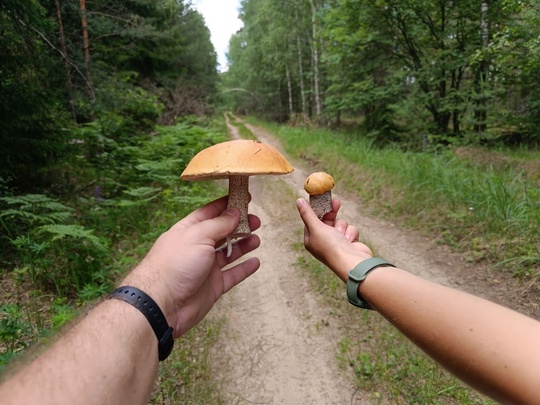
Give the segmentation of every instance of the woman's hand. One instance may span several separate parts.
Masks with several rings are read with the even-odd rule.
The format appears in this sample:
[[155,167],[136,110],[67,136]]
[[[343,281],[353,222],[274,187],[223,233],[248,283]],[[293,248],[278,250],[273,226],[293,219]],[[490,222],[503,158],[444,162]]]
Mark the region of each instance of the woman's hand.
[[340,278],[346,282],[348,277],[347,273],[360,262],[373,256],[372,251],[365,245],[358,242],[359,232],[357,228],[348,224],[344,219],[337,219],[337,215],[341,205],[340,201],[335,198],[332,202],[332,211],[326,214],[321,221],[314,212],[307,201],[303,199],[297,199],[296,206],[305,225],[304,238],[304,244],[307,250],[317,259],[328,267]]

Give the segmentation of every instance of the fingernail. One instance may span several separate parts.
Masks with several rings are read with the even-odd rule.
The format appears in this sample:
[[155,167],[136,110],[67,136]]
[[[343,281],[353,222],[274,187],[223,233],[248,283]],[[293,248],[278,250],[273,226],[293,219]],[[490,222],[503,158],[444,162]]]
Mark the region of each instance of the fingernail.
[[229,208],[224,211],[223,211],[222,215],[235,216],[236,214],[236,209],[232,208]]

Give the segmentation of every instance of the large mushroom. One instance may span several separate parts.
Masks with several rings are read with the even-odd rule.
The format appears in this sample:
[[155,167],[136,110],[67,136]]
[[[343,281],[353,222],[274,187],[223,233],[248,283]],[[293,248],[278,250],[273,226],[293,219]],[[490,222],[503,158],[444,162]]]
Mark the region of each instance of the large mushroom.
[[181,175],[181,180],[200,180],[229,179],[229,186],[228,207],[233,207],[239,209],[241,213],[240,223],[234,232],[227,239],[228,249],[227,256],[231,255],[231,248],[230,241],[235,238],[247,236],[251,233],[248,218],[249,188],[249,176],[258,175],[279,175],[291,173],[294,169],[282,155],[279,151],[270,145],[251,140],[233,140],[216,144],[201,151],[193,157]]

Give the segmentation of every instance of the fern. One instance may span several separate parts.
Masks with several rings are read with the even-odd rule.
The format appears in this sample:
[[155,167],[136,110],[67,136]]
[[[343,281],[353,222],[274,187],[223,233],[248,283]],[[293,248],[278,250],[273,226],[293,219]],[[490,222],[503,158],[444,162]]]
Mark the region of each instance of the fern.
[[83,242],[87,242],[95,248],[101,251],[106,251],[106,246],[102,243],[101,239],[93,234],[93,231],[79,225],[69,225],[56,224],[52,225],[44,225],[38,228],[38,234],[47,233],[53,235],[50,241],[54,242],[68,237],[81,240]]
[[9,205],[18,205],[20,209],[25,210],[36,210],[34,209],[48,210],[53,212],[58,211],[64,211],[62,210],[72,211],[72,209],[53,199],[42,194],[28,194],[26,195],[10,197],[1,197],[0,199]]
[[72,216],[71,212],[64,211],[64,212],[37,213],[21,210],[12,209],[8,209],[0,212],[0,218],[13,219],[19,219],[26,223],[33,224],[31,223],[45,224],[47,223],[52,224],[60,222],[65,222]]
[[159,188],[145,187],[141,187],[137,188],[124,191],[124,193],[136,198],[150,200],[156,197],[161,190]]
[[144,205],[148,202],[158,197],[161,190],[157,188],[147,187],[140,187],[135,189],[125,190],[124,193],[130,196],[135,198],[131,200],[127,200],[123,199],[118,201],[117,204],[120,207],[131,207]]
[[21,222],[30,226],[45,224],[65,223],[72,215],[73,209],[51,198],[41,194],[29,194],[25,195],[12,197],[1,197],[0,199],[10,207],[0,211],[0,218],[23,221]]

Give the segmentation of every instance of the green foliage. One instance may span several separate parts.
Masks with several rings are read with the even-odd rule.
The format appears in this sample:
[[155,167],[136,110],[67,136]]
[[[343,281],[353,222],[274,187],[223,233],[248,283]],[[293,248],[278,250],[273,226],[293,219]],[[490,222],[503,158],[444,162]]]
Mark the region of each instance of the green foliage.
[[[309,2],[293,1],[243,1],[240,16],[245,26],[231,37],[228,56],[229,70],[222,75],[223,85],[223,97],[230,109],[257,114],[282,121],[292,113],[302,111],[301,93],[300,86],[304,83],[304,101],[309,99],[308,90],[310,79],[314,73],[310,62],[311,56],[310,46],[313,44],[311,20],[312,13]],[[293,97],[293,111],[290,110],[289,97]]]
[[207,105],[214,97],[217,82],[216,55],[210,40],[210,34],[201,15],[193,9],[189,2],[168,0],[156,2],[134,0],[111,5],[109,1],[99,0],[87,4],[87,27],[91,40],[85,53],[81,25],[81,7],[78,2],[26,1],[5,0],[0,7],[0,142],[3,148],[0,164],[0,181],[23,192],[31,192],[52,184],[59,168],[72,158],[75,138],[70,137],[74,124],[91,122],[108,141],[132,142],[140,132],[151,132],[158,120],[169,123],[188,113],[203,114],[211,110]]
[[367,204],[378,214],[406,217],[408,225],[417,227],[459,250],[475,261],[485,260],[504,271],[510,272],[514,275],[536,278],[540,276],[538,248],[540,241],[540,191],[534,170],[527,174],[522,167],[531,167],[524,159],[510,158],[478,149],[447,150],[436,153],[405,152],[395,148],[379,148],[360,133],[355,134],[272,126],[272,131],[282,139],[285,147],[290,154],[299,158],[307,158],[312,165],[315,161],[321,169],[332,173],[337,183],[349,190],[358,193]]
[[46,9],[36,0],[22,2],[7,0],[0,5],[0,80],[0,143],[2,147],[2,153],[0,157],[0,178],[14,186],[27,190],[34,184],[42,185],[48,183],[49,179],[44,175],[44,169],[53,162],[64,156],[68,149],[65,133],[62,129],[68,124],[68,118],[57,101],[63,95],[62,85],[51,72],[60,69],[61,64],[48,50],[47,45],[40,40],[36,32],[48,32],[51,28],[50,22],[46,19]]
[[78,314],[75,308],[69,304],[65,298],[57,298],[53,303],[52,308],[53,314],[50,321],[52,330],[56,331],[59,330],[64,326]]
[[[13,284],[8,301],[0,305],[0,339],[5,342],[0,355],[0,370],[30,345],[50,335],[52,331],[60,329],[76,316],[83,307],[108,293],[120,277],[141,259],[158,235],[195,208],[224,193],[209,182],[181,182],[179,175],[192,156],[202,149],[227,139],[221,121],[191,117],[171,127],[158,126],[152,135],[138,135],[129,140],[114,140],[100,132],[100,125],[86,124],[73,138],[81,140],[74,145],[81,157],[72,168],[71,181],[85,186],[91,178],[102,188],[97,195],[94,188],[79,187],[75,196],[64,202],[42,194],[5,197],[0,198],[0,217],[1,235],[5,253],[2,257],[2,275],[6,285]],[[161,371],[159,392],[154,393],[153,402],[166,398],[176,403],[179,395],[199,403],[210,397],[218,399],[219,393],[211,383],[206,359],[208,348],[218,335],[219,323],[206,321],[200,328],[192,330],[182,341],[167,366]],[[189,392],[177,390],[179,384],[189,386]],[[123,161],[116,160],[121,153]]]
[[[290,117],[292,123],[309,123],[307,116],[317,115],[317,93],[323,98],[325,124],[362,126],[377,143],[399,142],[408,147],[424,135],[443,146],[461,144],[493,144],[501,141],[507,144],[537,144],[540,102],[537,78],[539,70],[538,0],[507,2],[471,1],[435,2],[423,0],[375,1],[366,0],[298,1],[243,1],[240,15],[245,27],[230,39],[229,71],[223,74],[222,96],[231,109],[280,121]],[[294,116],[304,114],[302,121]]]
[[8,352],[14,352],[28,345],[21,338],[29,327],[23,322],[24,312],[22,307],[16,304],[4,304],[0,306],[0,314],[2,315],[2,319],[0,323],[0,339]]
[[[46,286],[54,286],[55,291],[61,295],[68,294],[73,287],[78,287],[91,280],[93,271],[100,266],[102,260],[108,249],[104,241],[94,235],[93,231],[80,225],[66,223],[72,219],[73,210],[58,201],[44,195],[25,195],[21,196],[0,198],[9,207],[0,211],[0,219],[8,232],[6,236],[1,240],[12,247],[4,246],[5,250],[10,252],[24,266],[28,268],[32,281],[36,284],[42,284]],[[51,263],[55,263],[54,267],[50,268]]]
[[518,144],[522,142],[537,144],[540,137],[538,126],[540,122],[539,96],[540,91],[537,78],[540,71],[540,43],[538,39],[540,34],[539,2],[534,0],[515,2],[503,2],[503,8],[513,15],[495,34],[484,54],[479,54],[478,58],[484,56],[490,59],[497,68],[497,80],[503,87],[500,96],[500,117],[498,121],[503,130],[497,133],[506,144]]

